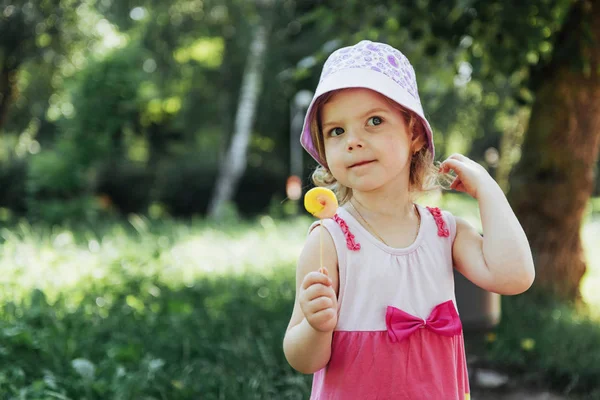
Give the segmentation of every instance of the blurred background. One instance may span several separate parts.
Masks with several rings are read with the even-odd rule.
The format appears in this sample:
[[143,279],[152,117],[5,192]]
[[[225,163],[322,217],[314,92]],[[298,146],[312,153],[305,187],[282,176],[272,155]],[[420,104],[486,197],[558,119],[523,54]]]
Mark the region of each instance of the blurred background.
[[[433,128],[438,162],[457,151],[483,164],[507,194],[528,235],[536,261],[537,275],[533,288],[523,296],[501,298],[501,321],[471,333],[467,341],[474,398],[600,399],[600,178],[597,172],[600,141],[600,3],[590,0],[405,0],[364,2],[356,0],[0,0],[0,390],[2,399],[305,399],[310,393],[311,377],[292,371],[281,349],[295,294],[295,262],[312,219],[302,210],[301,195],[311,187],[310,174],[316,165],[298,144],[303,116],[327,56],[336,49],[366,39],[387,42],[406,54],[416,70],[422,103]],[[420,204],[441,206],[481,227],[476,201],[458,193],[433,193],[419,200]],[[488,301],[487,294],[474,292],[472,302]]]

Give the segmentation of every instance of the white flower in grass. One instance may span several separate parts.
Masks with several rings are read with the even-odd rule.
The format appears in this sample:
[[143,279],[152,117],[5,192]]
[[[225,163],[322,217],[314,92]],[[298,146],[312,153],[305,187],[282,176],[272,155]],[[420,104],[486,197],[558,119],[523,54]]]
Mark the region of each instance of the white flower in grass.
[[71,361],[72,366],[80,376],[87,380],[93,380],[95,375],[95,365],[90,361],[86,359],[82,358],[78,358]]
[[165,364],[164,360],[160,359],[154,359],[149,362],[149,367],[150,371],[154,372],[162,368]]

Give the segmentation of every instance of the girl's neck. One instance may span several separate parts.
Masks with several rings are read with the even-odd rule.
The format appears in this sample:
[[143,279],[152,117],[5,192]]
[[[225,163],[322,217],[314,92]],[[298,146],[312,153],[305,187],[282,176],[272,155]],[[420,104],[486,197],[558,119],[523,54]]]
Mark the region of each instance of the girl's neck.
[[373,193],[354,193],[346,210],[356,219],[360,222],[362,226],[384,244],[396,248],[405,248],[415,241],[419,233],[421,222],[420,214],[417,208],[411,200],[408,191],[396,191],[395,195],[382,196],[379,194],[375,196]]
[[350,201],[356,206],[360,207],[361,213],[365,213],[377,217],[383,217],[402,218],[414,215],[414,205],[408,191],[395,191],[390,193],[354,192]]

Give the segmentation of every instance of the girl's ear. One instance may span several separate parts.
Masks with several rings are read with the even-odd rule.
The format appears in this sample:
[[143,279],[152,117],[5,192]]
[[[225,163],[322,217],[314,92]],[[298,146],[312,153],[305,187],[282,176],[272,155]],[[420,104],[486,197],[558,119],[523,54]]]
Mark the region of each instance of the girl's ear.
[[412,152],[413,154],[420,151],[427,143],[425,136],[422,132],[420,132],[417,130],[413,136],[412,138],[411,145]]

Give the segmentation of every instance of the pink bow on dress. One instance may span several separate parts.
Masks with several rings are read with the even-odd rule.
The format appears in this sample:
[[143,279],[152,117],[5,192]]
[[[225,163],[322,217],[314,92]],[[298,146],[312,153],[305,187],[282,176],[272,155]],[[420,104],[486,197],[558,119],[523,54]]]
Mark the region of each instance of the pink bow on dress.
[[452,299],[437,305],[432,311],[426,320],[416,317],[392,306],[387,306],[386,319],[386,323],[388,335],[392,342],[397,342],[405,339],[420,328],[425,328],[437,334],[450,337],[461,333],[462,329],[461,321],[452,301]]

